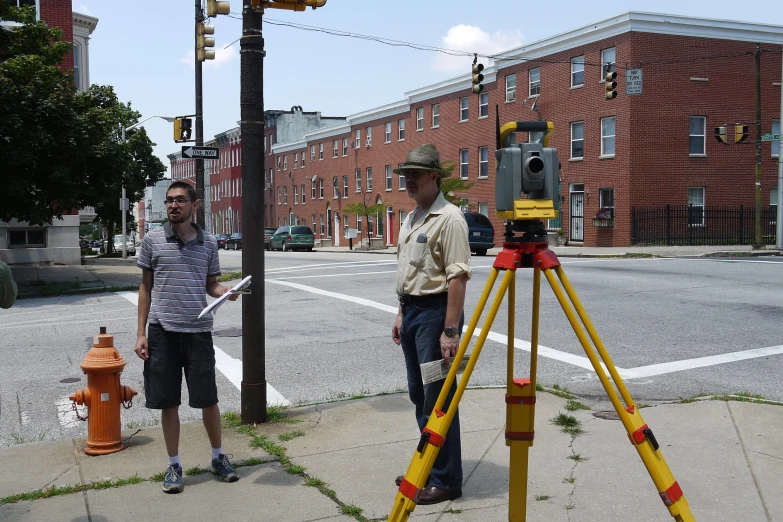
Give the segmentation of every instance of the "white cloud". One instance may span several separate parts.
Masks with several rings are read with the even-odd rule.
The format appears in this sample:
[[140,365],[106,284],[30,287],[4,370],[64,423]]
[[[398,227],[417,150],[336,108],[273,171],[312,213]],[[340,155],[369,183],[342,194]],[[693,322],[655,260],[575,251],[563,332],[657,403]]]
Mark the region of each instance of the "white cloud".
[[[523,34],[518,30],[499,30],[490,34],[475,26],[460,24],[449,29],[447,33],[441,40],[440,47],[446,49],[488,55],[499,53],[521,45],[523,40]],[[437,53],[432,62],[434,70],[446,72],[460,72],[469,73],[472,58],[460,56],[453,56],[441,53]],[[487,64],[489,60],[479,58],[479,62]]]
[[[234,45],[224,50],[224,45],[218,44],[214,47],[215,53],[215,60],[206,60],[203,62],[205,68],[218,68],[227,63],[233,62],[238,59],[237,44]],[[191,69],[195,69],[195,52],[192,48],[188,50],[185,56],[181,57],[178,61],[189,65]]]
[[92,15],[92,12],[83,4],[81,4],[80,3],[78,12],[84,14],[88,15]]

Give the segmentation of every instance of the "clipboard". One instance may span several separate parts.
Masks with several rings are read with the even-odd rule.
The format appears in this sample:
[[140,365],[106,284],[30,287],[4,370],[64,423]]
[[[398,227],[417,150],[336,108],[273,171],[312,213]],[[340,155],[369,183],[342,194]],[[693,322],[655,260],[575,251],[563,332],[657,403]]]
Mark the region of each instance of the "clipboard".
[[251,292],[247,288],[250,284],[252,276],[247,276],[238,284],[204,308],[198,316],[199,319],[209,313],[216,314],[217,310],[231,295],[238,294],[248,294]]

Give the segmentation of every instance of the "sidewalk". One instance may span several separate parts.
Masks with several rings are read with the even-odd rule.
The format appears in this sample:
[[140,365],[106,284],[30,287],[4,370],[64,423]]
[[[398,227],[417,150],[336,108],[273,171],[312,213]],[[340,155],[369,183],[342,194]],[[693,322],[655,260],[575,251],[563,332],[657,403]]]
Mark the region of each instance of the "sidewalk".
[[[0,477],[0,520],[12,522],[66,521],[139,522],[167,519],[251,521],[378,520],[388,515],[396,495],[395,476],[405,472],[418,442],[412,406],[404,393],[289,409],[286,414],[292,422],[258,425],[254,439],[279,457],[249,445],[252,438],[233,427],[224,429],[224,446],[238,465],[240,480],[232,484],[220,483],[212,474],[185,475],[185,492],[175,496],[163,494],[160,483],[149,479],[167,466],[161,429],[156,427],[125,431],[126,450],[97,458],[84,455],[84,439],[31,443],[0,450],[5,472]],[[655,434],[665,458],[684,493],[696,520],[768,521],[783,520],[783,406],[704,400],[686,404],[663,404],[643,409],[641,413]],[[529,521],[589,521],[672,520],[652,482],[616,415],[583,410],[567,412],[565,399],[540,391],[536,408],[536,443],[530,450],[527,512]],[[413,516],[422,521],[450,520],[486,522],[508,520],[509,452],[504,439],[505,406],[503,389],[468,389],[460,405],[464,470],[463,497],[453,502],[415,508]],[[209,466],[209,445],[200,421],[182,425],[181,455],[185,469]],[[48,498],[12,502],[11,496],[47,488],[92,484],[86,491],[70,492]],[[573,437],[551,422],[561,412],[578,419],[584,432]],[[94,483],[109,480],[129,484],[99,488]],[[293,439],[283,442],[278,435],[290,433]]]

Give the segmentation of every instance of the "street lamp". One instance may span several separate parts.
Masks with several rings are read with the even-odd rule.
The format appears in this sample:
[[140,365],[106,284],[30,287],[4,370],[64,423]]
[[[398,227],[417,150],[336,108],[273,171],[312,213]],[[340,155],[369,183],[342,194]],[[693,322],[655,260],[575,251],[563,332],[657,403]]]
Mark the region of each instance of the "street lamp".
[[[122,255],[123,259],[127,259],[127,237],[126,231],[127,223],[126,213],[129,209],[127,203],[126,190],[123,182],[122,189],[121,203],[122,217]],[[170,116],[154,115],[146,118],[128,127],[122,128],[122,144],[126,143],[126,132],[136,128],[145,122],[153,118],[160,118],[170,123],[176,119]]]

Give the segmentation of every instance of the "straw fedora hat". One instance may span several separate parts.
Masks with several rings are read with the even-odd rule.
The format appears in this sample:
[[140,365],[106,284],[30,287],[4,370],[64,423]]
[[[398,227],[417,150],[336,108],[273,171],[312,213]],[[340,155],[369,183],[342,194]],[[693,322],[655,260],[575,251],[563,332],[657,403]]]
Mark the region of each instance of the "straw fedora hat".
[[452,172],[443,170],[440,161],[440,156],[435,146],[431,144],[425,144],[411,150],[407,155],[405,162],[398,168],[393,170],[394,173],[404,175],[406,171],[420,170],[433,171],[439,173],[441,177],[449,177]]

